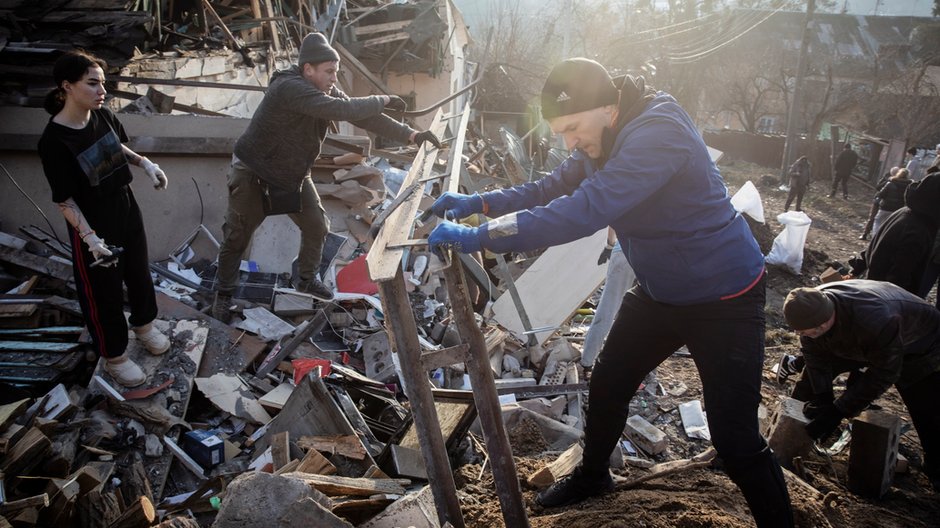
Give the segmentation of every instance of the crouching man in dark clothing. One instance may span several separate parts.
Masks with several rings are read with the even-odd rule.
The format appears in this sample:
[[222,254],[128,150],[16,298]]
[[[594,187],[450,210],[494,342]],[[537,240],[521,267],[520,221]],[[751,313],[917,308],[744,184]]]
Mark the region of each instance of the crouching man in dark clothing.
[[[796,288],[789,293],[784,304],[784,313],[789,324],[801,337],[801,346],[806,365],[802,376],[812,387],[812,396],[803,410],[811,422],[805,427],[812,438],[819,440],[829,437],[844,419],[857,415],[893,385],[897,388],[910,414],[924,450],[924,470],[935,489],[940,489],[940,402],[940,311],[922,299],[891,283],[866,280],[849,280],[822,285],[816,288]],[[838,398],[833,397],[832,381],[839,373],[865,368]]]
[[759,528],[793,526],[791,507],[781,468],[759,432],[757,415],[764,350],[765,271],[763,257],[744,219],[733,209],[725,186],[692,119],[669,94],[647,89],[642,78],[623,77],[613,81],[604,66],[587,59],[569,59],[553,68],[541,93],[542,113],[554,132],[562,136],[572,155],[549,175],[538,181],[470,196],[446,193],[431,207],[437,215],[460,218],[479,212],[496,218],[475,229],[451,222],[441,222],[430,235],[428,244],[440,251],[452,248],[471,253],[483,248],[498,252],[523,251],[563,244],[609,227],[613,228],[636,275],[637,285],[627,292],[591,376],[582,465],[571,475],[539,494],[537,500],[544,507],[559,507],[610,491],[614,487],[608,468],[609,455],[622,436],[630,401],[643,378],[682,345],[687,345],[701,376],[713,443],[730,477],[742,491]]

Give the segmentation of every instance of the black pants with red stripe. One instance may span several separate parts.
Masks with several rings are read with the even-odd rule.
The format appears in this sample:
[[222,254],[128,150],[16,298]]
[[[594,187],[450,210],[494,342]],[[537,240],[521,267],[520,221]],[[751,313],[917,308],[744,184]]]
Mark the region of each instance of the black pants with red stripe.
[[158,314],[154,288],[150,273],[146,237],[142,229],[137,236],[129,236],[122,244],[124,251],[115,266],[90,268],[94,258],[75,229],[68,226],[72,249],[74,275],[78,297],[88,330],[98,354],[106,358],[114,358],[124,354],[128,341],[128,322],[124,314],[124,289],[126,285],[130,314],[129,321],[132,326],[142,326],[154,320]]

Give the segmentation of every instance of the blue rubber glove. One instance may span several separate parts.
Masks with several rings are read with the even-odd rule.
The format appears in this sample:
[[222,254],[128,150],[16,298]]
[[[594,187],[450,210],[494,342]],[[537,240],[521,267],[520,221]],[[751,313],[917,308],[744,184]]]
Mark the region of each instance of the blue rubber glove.
[[443,256],[443,249],[451,248],[463,253],[471,253],[481,251],[481,246],[478,234],[478,228],[470,227],[451,222],[443,222],[436,226],[429,236],[428,243],[432,250],[440,256]]
[[448,219],[461,219],[477,213],[483,213],[485,208],[483,198],[479,194],[467,195],[458,193],[446,192],[437,199],[431,206],[431,211],[438,217],[444,218],[446,213]]

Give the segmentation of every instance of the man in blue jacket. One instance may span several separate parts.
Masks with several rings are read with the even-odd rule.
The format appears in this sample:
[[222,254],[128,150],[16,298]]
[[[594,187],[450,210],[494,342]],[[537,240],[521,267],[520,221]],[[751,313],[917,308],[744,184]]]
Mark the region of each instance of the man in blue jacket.
[[627,77],[613,81],[604,67],[588,59],[568,59],[553,68],[541,93],[542,113],[555,133],[562,135],[572,155],[550,175],[538,181],[472,196],[447,193],[431,207],[437,215],[458,218],[480,212],[496,218],[476,228],[444,221],[432,232],[428,244],[439,251],[450,247],[462,251],[524,251],[566,243],[612,226],[636,275],[637,283],[627,294],[591,376],[583,461],[573,474],[539,494],[538,501],[546,507],[563,506],[613,489],[607,458],[621,436],[628,413],[628,404],[645,375],[683,345],[687,345],[700,372],[713,442],[731,479],[742,491],[759,526],[793,526],[793,517],[782,471],[759,432],[757,419],[764,351],[765,268],[762,255],[744,219],[733,209],[725,186],[694,123],[671,95],[646,89],[642,78]]

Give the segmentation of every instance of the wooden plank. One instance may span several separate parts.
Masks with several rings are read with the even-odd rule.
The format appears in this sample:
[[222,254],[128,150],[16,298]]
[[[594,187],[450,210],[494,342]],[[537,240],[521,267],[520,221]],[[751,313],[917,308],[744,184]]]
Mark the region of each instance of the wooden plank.
[[43,461],[43,457],[52,449],[52,441],[36,427],[32,427],[16,442],[0,464],[0,471],[7,475],[16,476],[27,473],[30,469]]
[[206,479],[205,471],[202,467],[178,446],[175,441],[167,436],[164,436],[163,439],[166,446],[171,453],[188,469],[194,474],[201,479]]
[[[66,281],[72,280],[73,274],[71,265],[60,261],[43,257],[29,253],[25,251],[5,246],[0,246],[0,260],[55,278]],[[0,134],[0,141],[2,141],[3,134]],[[31,149],[35,150],[35,143]]]
[[273,435],[271,442],[273,469],[276,471],[286,466],[291,461],[290,456],[290,441],[289,432],[283,431]]
[[465,343],[462,344],[439,350],[433,350],[422,353],[420,360],[425,370],[430,371],[439,368],[465,362],[469,346]]
[[15,402],[0,406],[0,432],[5,431],[7,428],[9,423],[19,417],[26,409],[30,399],[26,398]]
[[449,192],[459,192],[460,178],[463,171],[464,164],[463,157],[463,151],[465,147],[466,137],[470,116],[470,105],[468,101],[463,108],[460,121],[457,127],[457,132],[454,140],[451,144],[451,150],[448,165],[448,170],[449,178],[441,188]]
[[28,341],[0,341],[0,351],[21,351],[44,352],[56,352],[61,353],[70,352],[81,345],[78,343],[45,342]]
[[[392,281],[400,270],[404,249],[390,249],[389,247],[408,239],[412,233],[415,216],[423,193],[415,193],[388,217],[378,234],[367,257],[370,277],[373,282]],[[413,164],[401,186],[402,190],[428,176],[437,156],[437,150],[425,143],[419,149]],[[439,136],[443,133],[442,111],[438,110],[429,129]]]
[[[422,370],[420,359],[420,346],[416,324],[409,297],[406,291],[400,264],[395,264],[391,280],[384,280],[378,283],[389,340],[399,357],[402,383],[414,416],[414,427],[430,480],[434,484],[431,488],[438,511],[439,523],[449,522],[458,528],[465,527],[456,491],[456,487],[444,440],[439,428],[437,415],[426,372]],[[387,229],[380,230],[380,238],[385,238],[382,243],[387,245]],[[413,209],[409,218],[414,218]],[[425,151],[422,147],[418,155]],[[417,176],[410,171],[409,176]],[[397,258],[400,262],[400,253]]]
[[410,39],[410,34],[406,32],[401,32],[395,34],[373,38],[360,42],[359,44],[364,47],[370,47]]
[[129,25],[133,26],[147,24],[153,22],[153,17],[146,12],[138,11],[87,11],[55,10],[50,12],[41,18],[41,24],[48,24],[89,25],[112,24]]
[[[473,390],[474,400],[481,424],[498,497],[506,526],[528,526],[528,520],[512,453],[501,412],[501,408],[489,359],[485,337],[476,322],[462,268],[459,259],[453,257],[451,264],[444,268],[444,278],[447,285],[453,316],[461,341],[470,344],[470,351],[466,365]],[[559,284],[556,279],[545,284]],[[606,230],[602,231],[606,241]],[[558,288],[545,288],[552,291]]]
[[0,336],[4,336],[15,335],[21,337],[37,337],[58,336],[79,335],[84,331],[84,327],[78,326],[58,326],[56,327],[46,327],[23,329],[25,328],[0,329]]
[[354,33],[356,36],[390,31],[395,31],[406,28],[413,23],[413,20],[403,20],[364,26],[359,26],[354,29]]
[[367,497],[378,494],[396,494],[401,495],[405,493],[405,489],[394,479],[375,479],[320,475],[294,472],[286,475],[305,481],[308,485],[329,496],[347,495]]
[[314,450],[334,454],[338,454],[358,460],[362,460],[367,456],[367,451],[357,435],[339,435],[337,436],[302,436],[297,440],[297,444],[301,449]]
[[[531,265],[515,283],[533,329],[548,328],[535,334],[540,345],[554,333],[555,328],[564,323],[602,283],[606,275],[607,264],[597,265],[595,258],[572,258],[571,255],[599,255],[606,244],[607,228],[598,231],[592,235],[563,245],[549,248]],[[501,295],[493,305],[494,319],[525,342],[524,327],[510,295]]]

